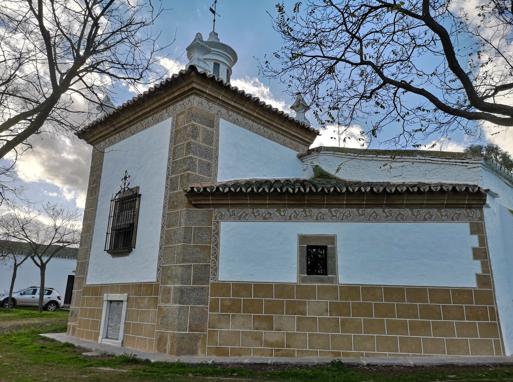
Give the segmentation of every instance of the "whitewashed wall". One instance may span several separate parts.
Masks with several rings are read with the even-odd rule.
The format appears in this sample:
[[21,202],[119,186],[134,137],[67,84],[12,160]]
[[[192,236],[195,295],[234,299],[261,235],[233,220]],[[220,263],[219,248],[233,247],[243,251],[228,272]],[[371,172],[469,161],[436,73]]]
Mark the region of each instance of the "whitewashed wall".
[[[57,289],[63,297],[66,289],[67,279],[68,275],[75,275],[76,259],[53,258],[48,264],[46,272],[45,283],[47,287],[51,287]],[[19,290],[31,286],[39,285],[40,281],[40,277],[39,268],[28,258],[18,269],[15,285],[15,290]],[[13,265],[11,260],[7,261],[0,260],[0,291],[8,291],[10,286]]]
[[311,177],[311,169],[313,165],[319,165],[325,170],[347,180],[368,181],[413,182],[446,182],[479,184],[482,165],[474,160],[450,160],[437,158],[415,157],[396,157],[372,155],[367,156],[332,152],[322,152],[313,154],[304,158],[307,170],[303,176]]
[[[131,282],[145,282],[156,281],[156,277],[165,187],[165,183],[171,127],[171,118],[159,123],[109,147],[105,153],[101,178],[99,197],[87,277],[87,284],[101,284]],[[140,209],[136,243],[136,247],[128,256],[112,256],[103,250],[104,248],[111,197],[120,189],[121,179],[126,169],[131,177],[130,181],[132,186],[139,186],[141,195]]]
[[303,176],[303,164],[297,157],[297,152],[236,125],[225,120],[221,119],[220,124],[218,169],[217,177],[218,181],[237,179],[260,178],[286,178],[290,177],[294,178]]
[[507,355],[513,355],[513,212],[513,190],[510,185],[497,176],[491,171],[485,168],[482,173],[483,178],[481,183],[495,193],[488,196],[487,205],[484,210],[490,258],[494,281],[495,290],[500,322]]
[[316,164],[344,179],[366,181],[415,182],[444,182],[477,184],[490,191],[484,211],[490,258],[493,275],[500,322],[507,355],[513,355],[513,214],[509,211],[513,209],[513,185],[506,181],[499,175],[481,163],[471,160],[449,160],[437,158],[413,157],[397,157],[392,160],[390,157],[376,155],[362,156],[331,152],[313,153],[303,159],[307,165],[304,177],[311,177],[311,167]]
[[408,285],[423,286],[476,287],[476,273],[480,272],[480,263],[472,259],[472,247],[477,245],[477,237],[470,234],[468,223],[321,223],[299,222],[221,222],[220,237],[219,280],[227,281],[296,282],[297,278],[298,234],[333,234],[337,236],[337,248],[339,275],[339,282],[346,284]]

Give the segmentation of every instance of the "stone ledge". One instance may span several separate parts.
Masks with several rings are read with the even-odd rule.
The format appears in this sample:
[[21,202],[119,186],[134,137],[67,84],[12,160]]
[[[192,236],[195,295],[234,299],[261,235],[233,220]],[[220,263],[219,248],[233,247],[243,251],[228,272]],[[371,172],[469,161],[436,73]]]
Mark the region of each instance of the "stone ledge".
[[449,365],[454,366],[477,365],[513,365],[513,357],[481,357],[477,356],[453,357],[449,356],[445,357],[430,356],[420,357],[388,357],[346,358],[337,359],[329,358],[280,358],[258,357],[207,357],[187,356],[175,357],[160,353],[151,353],[134,350],[124,347],[120,347],[82,340],[63,333],[48,333],[40,336],[63,343],[68,343],[98,354],[118,355],[130,354],[141,360],[148,360],[152,362],[180,362],[190,364],[220,364],[241,365],[245,364],[306,365],[326,364],[336,360],[348,365],[363,366],[369,365],[380,366],[430,366]]

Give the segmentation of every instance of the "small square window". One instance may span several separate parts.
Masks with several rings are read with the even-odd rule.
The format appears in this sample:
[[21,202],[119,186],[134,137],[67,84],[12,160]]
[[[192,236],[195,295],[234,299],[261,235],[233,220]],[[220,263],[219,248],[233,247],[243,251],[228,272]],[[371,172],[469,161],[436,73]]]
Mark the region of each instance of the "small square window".
[[336,235],[323,234],[315,235],[308,235],[298,234],[298,283],[303,284],[336,284],[338,281],[338,273],[336,245]]
[[306,275],[323,276],[328,275],[328,247],[325,245],[307,245],[306,250]]

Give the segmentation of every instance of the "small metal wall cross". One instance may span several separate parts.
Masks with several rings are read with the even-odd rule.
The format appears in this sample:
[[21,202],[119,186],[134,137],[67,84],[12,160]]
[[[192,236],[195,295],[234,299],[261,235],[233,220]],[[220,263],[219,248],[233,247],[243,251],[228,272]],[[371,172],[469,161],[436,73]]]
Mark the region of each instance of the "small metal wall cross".
[[127,170],[125,170],[124,175],[121,179],[122,183],[120,188],[120,192],[124,192],[130,189],[130,180],[131,176],[129,175]]

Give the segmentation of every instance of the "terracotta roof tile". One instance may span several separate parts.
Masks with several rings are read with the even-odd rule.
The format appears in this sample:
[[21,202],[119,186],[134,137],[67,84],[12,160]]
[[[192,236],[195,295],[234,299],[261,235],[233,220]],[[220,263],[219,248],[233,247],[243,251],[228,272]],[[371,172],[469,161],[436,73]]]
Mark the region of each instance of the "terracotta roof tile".
[[402,183],[380,182],[361,182],[340,180],[322,179],[307,179],[294,178],[290,179],[252,179],[234,180],[217,183],[212,183],[194,184],[184,190],[189,194],[215,194],[238,193],[286,193],[291,194],[314,193],[332,194],[335,193],[354,193],[358,192],[367,193],[371,192],[376,193],[414,193],[437,192],[458,192],[481,193],[485,192],[482,188],[476,185],[468,184],[430,183]]
[[284,112],[264,102],[258,98],[241,90],[236,87],[230,85],[210,74],[199,72],[196,67],[191,66],[151,87],[144,92],[125,102],[121,105],[97,119],[77,132],[77,136],[81,137],[89,131],[99,126],[112,120],[118,115],[130,108],[145,102],[157,93],[171,88],[179,81],[191,75],[195,75],[208,81],[221,89],[226,89],[232,92],[246,101],[249,101],[268,111],[273,113],[287,121],[295,123],[299,128],[304,129],[312,133],[318,134],[318,130],[313,128],[306,124],[296,119]]

